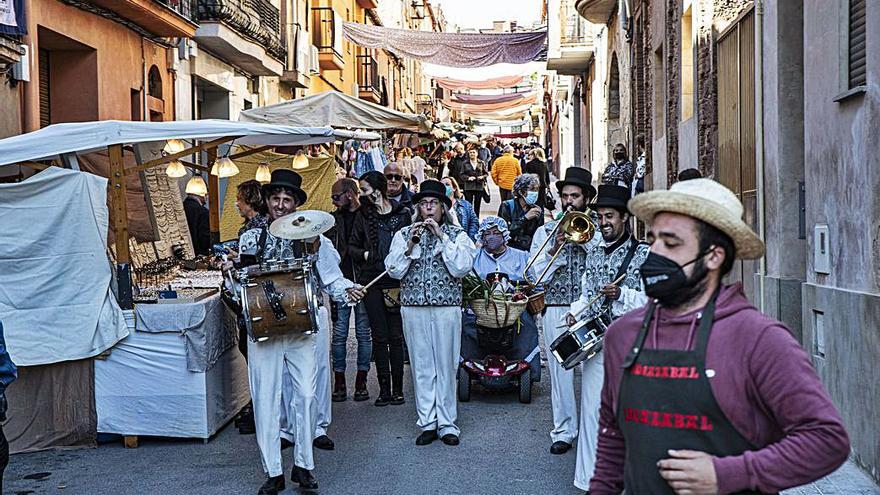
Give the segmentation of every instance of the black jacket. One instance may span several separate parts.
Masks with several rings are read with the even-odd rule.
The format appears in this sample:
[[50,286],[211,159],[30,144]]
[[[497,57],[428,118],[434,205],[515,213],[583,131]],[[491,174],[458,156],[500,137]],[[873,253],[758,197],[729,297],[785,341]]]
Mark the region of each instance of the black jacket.
[[546,204],[546,198],[550,181],[549,171],[548,163],[536,159],[527,162],[524,168],[524,173],[536,174],[538,176],[540,184],[539,193],[539,199],[538,204],[542,206]]
[[354,224],[358,212],[338,209],[330,213],[334,216],[335,224],[325,235],[331,241],[341,257],[340,268],[344,277],[350,280],[355,281],[354,263],[349,252],[349,245]]
[[[389,252],[393,237],[396,232],[411,223],[412,211],[407,207],[392,200],[392,209],[388,214],[380,215],[374,205],[366,205],[359,210],[355,218],[349,242],[348,251],[354,263],[359,283],[366,284],[385,270],[384,261]],[[399,281],[395,281],[386,275],[377,287],[384,288],[399,286]],[[364,257],[364,252],[368,252],[368,258]]]
[[543,208],[537,205],[531,208],[541,208],[541,214],[533,219],[526,219],[524,215],[528,212],[522,208],[517,200],[511,199],[502,202],[499,208],[498,216],[502,218],[507,222],[510,235],[509,246],[529,252],[533,236],[537,229],[544,224],[544,219]]
[[210,223],[208,210],[199,203],[199,201],[191,197],[187,197],[183,202],[184,209],[193,246],[196,255],[208,255],[211,249],[210,236]]

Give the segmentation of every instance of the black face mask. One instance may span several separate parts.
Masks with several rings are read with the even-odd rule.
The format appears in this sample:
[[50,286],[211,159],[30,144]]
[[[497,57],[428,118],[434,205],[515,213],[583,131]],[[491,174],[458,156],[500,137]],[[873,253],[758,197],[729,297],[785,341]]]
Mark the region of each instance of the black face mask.
[[626,155],[624,154],[626,153],[616,152],[613,154],[613,158],[616,160],[621,160],[625,159]]
[[[646,295],[657,300],[663,307],[677,307],[691,300],[702,293],[708,271],[705,267],[702,258],[712,250],[710,249],[700,254],[688,263],[680,266],[674,261],[662,255],[650,252],[640,270],[640,274],[644,284]],[[695,263],[694,271],[689,278],[684,272],[683,268]]]

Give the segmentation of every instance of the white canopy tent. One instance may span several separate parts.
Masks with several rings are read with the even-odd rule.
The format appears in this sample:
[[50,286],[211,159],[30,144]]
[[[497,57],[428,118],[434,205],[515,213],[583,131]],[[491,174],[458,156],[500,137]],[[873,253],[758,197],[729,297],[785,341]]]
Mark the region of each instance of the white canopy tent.
[[403,113],[335,91],[328,91],[319,94],[241,112],[239,119],[243,122],[250,122],[305,126],[328,125],[335,128],[381,130],[403,130],[419,133],[429,133],[431,129],[430,121],[423,115]]
[[205,120],[162,122],[110,121],[55,124],[36,131],[0,140],[0,166],[23,162],[58,158],[67,153],[87,153],[102,150],[109,146],[163,141],[171,139],[196,140],[212,140],[225,137],[239,145],[269,146],[292,146],[327,143],[340,139],[351,139],[376,140],[381,138],[376,133],[335,130],[327,126],[307,127],[294,127],[285,125],[217,120]]

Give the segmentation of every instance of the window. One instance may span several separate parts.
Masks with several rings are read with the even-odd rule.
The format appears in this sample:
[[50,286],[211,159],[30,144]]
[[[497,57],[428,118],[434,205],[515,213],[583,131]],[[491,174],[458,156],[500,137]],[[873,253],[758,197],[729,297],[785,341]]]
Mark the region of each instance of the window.
[[847,90],[867,85],[866,62],[867,58],[866,49],[866,0],[848,0],[849,5],[848,12],[847,76]]
[[680,56],[681,118],[682,122],[686,121],[693,117],[694,113],[694,90],[695,82],[694,59],[694,51],[692,21],[692,5],[687,5],[681,20],[681,40],[680,44],[681,50]]
[[654,138],[657,139],[664,137],[666,128],[666,108],[667,104],[666,97],[666,86],[664,66],[664,53],[662,45],[653,54],[652,73],[653,85],[652,83],[653,94],[653,122]]
[[616,53],[612,53],[609,82],[609,94],[608,119],[620,119],[620,86],[618,62]]

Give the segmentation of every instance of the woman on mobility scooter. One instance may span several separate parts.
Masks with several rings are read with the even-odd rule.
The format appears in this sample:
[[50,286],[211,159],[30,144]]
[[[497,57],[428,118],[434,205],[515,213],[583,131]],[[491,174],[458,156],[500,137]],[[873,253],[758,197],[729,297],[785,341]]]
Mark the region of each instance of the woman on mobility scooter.
[[[522,303],[512,305],[521,308],[526,302],[520,290],[524,284],[523,273],[529,257],[528,253],[508,246],[510,235],[506,221],[499,217],[489,216],[481,222],[477,238],[482,243],[475,260],[469,292],[464,299],[474,299],[466,308],[462,319],[461,362],[458,377],[459,401],[469,401],[471,383],[478,383],[489,389],[519,388],[520,401],[526,403],[531,401],[531,383],[540,379],[541,366],[536,322],[528,311],[522,311],[517,319],[514,313],[504,314],[510,306],[504,299],[516,304],[521,297]],[[478,325],[473,305],[483,305],[480,311],[495,315],[493,325]]]

